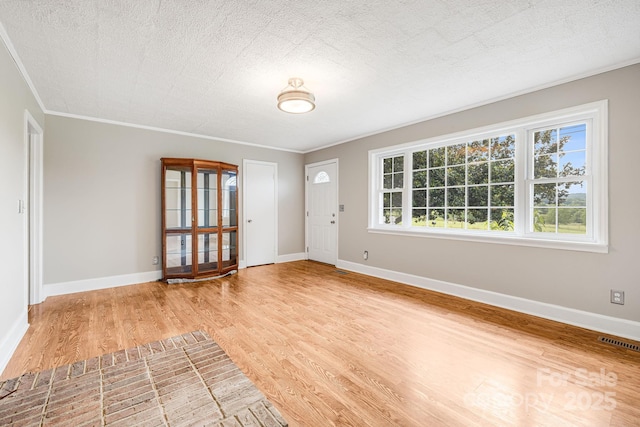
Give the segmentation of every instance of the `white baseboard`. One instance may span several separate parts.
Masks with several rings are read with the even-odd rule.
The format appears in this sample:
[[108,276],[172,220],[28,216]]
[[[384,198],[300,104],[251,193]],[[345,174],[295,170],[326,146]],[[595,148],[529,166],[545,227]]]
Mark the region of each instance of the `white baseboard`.
[[21,315],[13,324],[9,329],[7,335],[0,338],[0,373],[2,373],[8,364],[13,354],[27,331],[29,326],[28,321],[28,314],[26,308]]
[[[43,291],[44,297],[60,295],[96,290],[142,283],[159,280],[162,278],[162,270],[147,272],[89,279],[75,281],[54,283],[43,285]],[[278,256],[276,263],[288,262],[306,259],[306,253],[297,253]],[[246,268],[246,261],[240,260],[238,268],[242,269]]]
[[584,328],[634,340],[640,341],[640,322],[617,318],[522,298],[452,283],[380,268],[372,267],[357,263],[339,260],[336,266],[341,269],[352,271],[405,284],[496,306]]
[[301,253],[297,253],[282,255],[278,255],[276,262],[277,263],[283,263],[296,261],[305,260],[307,259],[306,255],[307,254],[303,252]]
[[45,298],[49,296],[61,295],[89,291],[129,285],[159,280],[162,278],[162,270],[114,276],[73,281],[48,284],[44,284],[43,289]]

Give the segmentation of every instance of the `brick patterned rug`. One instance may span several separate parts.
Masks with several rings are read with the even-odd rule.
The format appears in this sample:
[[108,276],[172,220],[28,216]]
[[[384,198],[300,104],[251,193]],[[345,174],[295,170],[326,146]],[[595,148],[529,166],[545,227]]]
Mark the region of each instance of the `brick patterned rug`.
[[265,397],[239,369],[219,346],[205,332],[198,331],[36,373],[30,373],[0,383],[0,425],[31,426],[59,425],[72,426],[189,426],[286,426],[287,422]]

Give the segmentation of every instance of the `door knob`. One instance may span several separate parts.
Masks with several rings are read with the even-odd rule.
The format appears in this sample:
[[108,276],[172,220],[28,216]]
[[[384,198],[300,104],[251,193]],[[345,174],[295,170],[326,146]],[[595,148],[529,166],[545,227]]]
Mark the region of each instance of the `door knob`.
[[335,224],[335,221],[333,220],[332,219],[331,224]]
[[253,221],[250,219],[246,222],[250,223]]

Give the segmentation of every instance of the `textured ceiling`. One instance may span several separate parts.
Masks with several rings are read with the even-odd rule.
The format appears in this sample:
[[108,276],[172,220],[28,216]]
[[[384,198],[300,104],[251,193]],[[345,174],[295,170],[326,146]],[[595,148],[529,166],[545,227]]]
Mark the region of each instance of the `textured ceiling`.
[[[280,0],[187,1],[183,0],[0,0],[0,21],[47,112],[84,116],[178,131],[304,152],[579,76],[640,61],[640,0],[417,0],[413,1],[363,0],[284,1]],[[317,109],[305,115],[290,115],[276,109],[276,97],[292,75],[304,78],[306,87],[316,94]]]

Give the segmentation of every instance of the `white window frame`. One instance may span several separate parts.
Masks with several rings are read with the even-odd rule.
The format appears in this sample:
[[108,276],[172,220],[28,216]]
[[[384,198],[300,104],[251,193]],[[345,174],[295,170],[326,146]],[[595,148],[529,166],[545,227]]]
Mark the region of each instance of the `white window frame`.
[[[452,134],[425,139],[369,151],[369,177],[368,232],[378,233],[473,241],[602,253],[608,253],[608,100],[599,101]],[[505,232],[422,227],[411,226],[412,174],[412,152],[490,137],[498,135],[516,134],[515,162],[514,231]],[[564,233],[542,233],[529,230],[533,197],[531,193],[533,132],[542,128],[565,125],[579,121],[587,121],[586,156],[586,173],[578,179],[587,182],[587,235],[575,235]],[[381,203],[382,163],[381,158],[404,154],[403,220],[401,225],[380,223]]]

